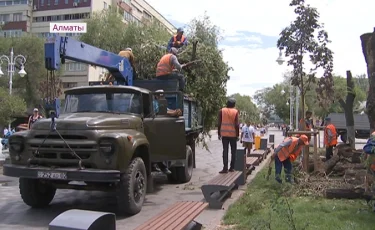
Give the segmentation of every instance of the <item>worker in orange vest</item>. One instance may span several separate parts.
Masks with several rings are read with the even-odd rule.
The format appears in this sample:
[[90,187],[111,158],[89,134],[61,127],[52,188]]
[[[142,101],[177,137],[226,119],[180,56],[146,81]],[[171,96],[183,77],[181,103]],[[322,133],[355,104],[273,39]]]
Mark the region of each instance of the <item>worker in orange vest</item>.
[[[300,120],[298,129],[300,130],[298,131],[311,131],[312,127],[313,129],[312,119],[311,121],[312,112],[310,111],[306,111],[305,114],[305,118]],[[309,142],[311,139],[311,134],[306,134],[307,138],[308,136]],[[298,137],[299,135],[297,134],[296,136]]]
[[182,69],[185,65],[184,64],[180,64],[177,58],[177,52],[178,52],[176,48],[172,47],[170,50],[170,52],[162,57],[157,65],[156,74],[157,79],[162,80],[164,80],[177,79],[179,83],[179,89],[180,91],[184,91],[185,85],[185,77],[181,73],[176,71],[181,71]]
[[233,173],[236,159],[237,142],[239,139],[239,113],[237,109],[235,109],[236,100],[233,98],[229,98],[226,107],[221,109],[218,115],[218,138],[222,141],[223,149],[223,161],[224,167],[219,173],[228,173],[228,160],[229,144],[231,148],[231,159],[229,171]]
[[324,129],[324,143],[326,147],[326,160],[329,160],[333,155],[333,146],[334,148],[337,144],[337,133],[336,128],[331,122],[331,118],[327,117],[325,120],[326,125]]
[[172,47],[174,47],[178,49],[184,46],[187,46],[188,44],[187,38],[183,35],[184,31],[183,28],[178,28],[177,30],[177,34],[171,37],[170,41],[169,39],[167,50],[169,51]]
[[292,183],[292,162],[294,162],[300,154],[304,145],[309,145],[308,137],[305,135],[301,135],[298,137],[289,137],[284,140],[274,151],[272,157],[275,161],[275,178],[277,182],[282,183],[281,174],[282,168],[284,165],[285,177],[286,181]]

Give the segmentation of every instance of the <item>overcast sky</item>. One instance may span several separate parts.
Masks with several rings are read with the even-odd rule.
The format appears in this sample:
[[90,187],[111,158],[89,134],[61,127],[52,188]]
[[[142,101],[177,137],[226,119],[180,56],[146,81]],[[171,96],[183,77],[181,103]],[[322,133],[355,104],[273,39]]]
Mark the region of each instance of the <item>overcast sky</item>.
[[[169,1],[153,0],[146,0],[176,26],[186,25],[191,19],[204,15],[205,10],[213,22],[223,30],[225,39],[219,44],[224,50],[224,58],[234,70],[230,73],[231,79],[227,85],[228,94],[238,93],[252,95],[257,90],[282,81],[282,73],[288,69],[287,65],[279,66],[275,61],[278,56],[278,51],[276,44],[279,34],[284,27],[288,26],[295,17],[293,8],[289,7],[290,0],[273,0],[265,1],[243,0],[222,1],[206,0],[191,0],[173,3]],[[354,75],[366,73],[366,65],[362,53],[360,35],[366,32],[372,32],[375,22],[375,1],[371,0],[344,1],[335,0],[305,0],[310,4],[318,9],[321,15],[320,21],[324,23],[332,43],[330,47],[334,53],[334,73],[345,77],[346,70],[351,70]]]

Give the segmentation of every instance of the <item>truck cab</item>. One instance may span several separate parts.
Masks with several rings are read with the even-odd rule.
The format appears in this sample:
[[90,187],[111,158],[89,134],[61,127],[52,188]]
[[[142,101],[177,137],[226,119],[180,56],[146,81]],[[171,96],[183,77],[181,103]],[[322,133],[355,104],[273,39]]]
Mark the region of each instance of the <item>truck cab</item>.
[[[140,212],[145,198],[146,190],[151,190],[152,184],[152,164],[160,162],[166,162],[173,174],[167,176],[172,183],[186,183],[191,179],[195,162],[195,140],[202,130],[202,119],[198,105],[194,100],[185,96],[181,92],[165,90],[162,94],[148,89],[135,86],[107,85],[95,85],[73,88],[65,91],[65,105],[60,116],[56,120],[48,118],[38,120],[30,130],[15,133],[9,138],[10,152],[10,163],[3,166],[4,175],[20,178],[20,191],[23,202],[32,207],[43,207],[49,205],[53,198],[57,189],[68,189],[95,190],[116,192],[119,211],[133,215]],[[178,110],[182,112],[176,116],[168,114],[167,110]],[[155,103],[159,104],[159,110],[155,111]]]

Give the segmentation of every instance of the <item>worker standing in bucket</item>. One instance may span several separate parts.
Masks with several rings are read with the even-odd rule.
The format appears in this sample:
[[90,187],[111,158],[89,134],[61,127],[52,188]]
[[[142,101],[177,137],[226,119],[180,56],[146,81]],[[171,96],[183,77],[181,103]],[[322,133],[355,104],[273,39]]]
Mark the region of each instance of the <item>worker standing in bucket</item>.
[[286,182],[292,183],[292,162],[294,162],[300,154],[304,146],[309,145],[308,137],[305,135],[301,135],[298,137],[289,137],[284,140],[274,151],[272,158],[275,162],[275,178],[277,182],[282,183],[281,175],[282,167],[284,167],[285,177]]
[[183,35],[184,31],[183,28],[178,28],[177,30],[177,34],[171,37],[171,39],[169,40],[167,49],[168,51],[173,47],[178,49],[188,45],[188,43],[187,38]]

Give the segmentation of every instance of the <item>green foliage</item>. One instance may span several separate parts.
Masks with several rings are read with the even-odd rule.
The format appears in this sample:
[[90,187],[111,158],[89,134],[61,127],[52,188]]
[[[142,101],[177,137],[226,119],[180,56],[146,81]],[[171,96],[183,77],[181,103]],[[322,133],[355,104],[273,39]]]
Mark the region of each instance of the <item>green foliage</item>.
[[[223,61],[222,52],[217,45],[220,37],[218,28],[212,24],[206,15],[201,19],[195,19],[190,23],[187,35],[190,45],[186,49],[179,57],[180,62],[186,62],[191,60],[193,48],[191,44],[195,41],[199,41],[197,48],[197,58],[202,61],[196,66],[191,67],[184,73],[187,77],[187,91],[195,98],[199,101],[202,108],[205,127],[206,132],[212,127],[216,120],[217,112],[224,104],[226,96],[226,83],[229,78],[228,73],[229,69],[228,64]],[[104,11],[99,13],[95,13],[91,18],[87,20],[88,33],[82,35],[81,40],[84,42],[102,49],[117,53],[127,47],[131,47],[135,56],[135,64],[138,77],[145,79],[149,79],[154,78],[157,63],[166,51],[160,48],[161,45],[166,46],[171,36],[164,28],[155,23],[140,25],[133,23],[125,26],[122,22],[122,18],[116,12],[110,11]]]
[[231,98],[235,98],[236,100],[236,107],[240,112],[240,122],[245,122],[250,121],[255,123],[259,123],[260,121],[260,115],[258,109],[254,103],[252,101],[251,97],[246,95],[241,95],[237,93],[230,96]]
[[0,126],[3,126],[8,124],[12,122],[14,116],[23,115],[26,110],[26,104],[24,100],[20,97],[15,95],[9,95],[9,91],[8,90],[4,88],[0,88]]
[[[30,35],[31,36],[25,36],[18,38],[0,38],[0,55],[10,56],[10,51],[13,46],[15,56],[20,54],[26,57],[25,72],[26,70],[27,74],[23,79],[17,73],[20,69],[20,62],[17,62],[16,67],[16,72],[13,78],[13,92],[18,95],[25,99],[27,105],[32,106],[39,102],[40,98],[38,84],[43,80],[45,76],[44,59],[44,43],[43,39],[38,38]],[[0,85],[7,85],[9,80],[6,70],[6,66],[7,62],[3,62],[1,66],[3,71],[6,75],[6,77],[3,77],[0,81]]]
[[[255,93],[254,98],[258,105],[260,105],[262,114],[268,117],[273,112],[288,123],[289,117],[289,105],[285,102],[289,102],[289,84],[287,79],[283,82],[275,85],[258,91]],[[313,111],[315,116],[322,118],[331,113],[339,113],[344,112],[339,102],[340,99],[345,99],[347,93],[346,78],[335,76],[333,78],[334,83],[333,88],[333,95],[330,105],[325,107],[320,106],[316,90],[318,86],[315,84],[311,84],[307,90],[305,96],[305,111],[308,110]],[[355,91],[357,95],[354,102],[354,106],[358,106],[360,102],[364,101],[367,98],[368,82],[367,78],[362,78],[359,76],[352,79],[356,82]],[[298,113],[302,114],[302,108]],[[295,95],[295,89],[292,94]],[[283,90],[285,94],[281,94]]]
[[[306,4],[304,0],[292,0],[290,6],[294,7],[294,11],[296,15],[296,19],[289,26],[282,30],[280,37],[277,43],[277,47],[281,50],[285,49],[285,56],[290,57],[287,64],[293,66],[292,84],[299,87],[301,91],[302,105],[302,114],[304,114],[304,106],[305,100],[304,100],[306,92],[312,83],[316,83],[317,78],[315,77],[317,69],[322,69],[324,73],[319,80],[318,85],[316,89],[318,93],[317,95],[321,106],[327,106],[332,102],[333,94],[333,80],[332,76],[333,62],[333,53],[328,47],[329,42],[328,34],[324,29],[323,24],[319,23],[319,13],[316,8],[311,7],[310,5]],[[306,61],[306,56],[308,56],[310,61],[314,67],[306,73],[306,71],[303,66]]]

